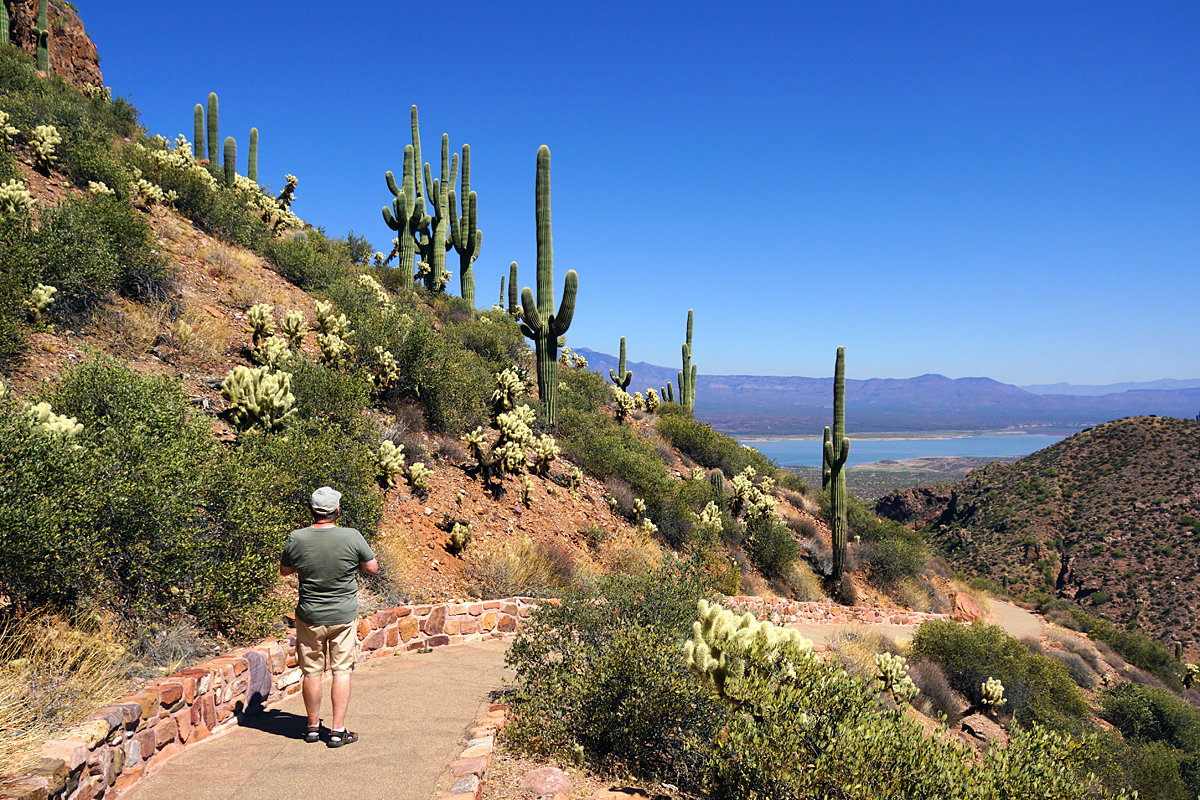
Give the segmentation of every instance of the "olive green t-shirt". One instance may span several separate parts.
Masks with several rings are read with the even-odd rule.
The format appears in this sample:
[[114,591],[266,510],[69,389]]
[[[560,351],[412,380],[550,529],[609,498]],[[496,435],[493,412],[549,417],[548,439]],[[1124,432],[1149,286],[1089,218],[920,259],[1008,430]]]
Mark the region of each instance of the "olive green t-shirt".
[[291,533],[283,551],[280,562],[282,566],[296,568],[299,578],[299,601],[295,613],[308,624],[314,626],[339,625],[353,622],[358,615],[357,592],[357,572],[361,563],[370,561],[376,557],[359,530],[334,526],[326,528],[307,527]]

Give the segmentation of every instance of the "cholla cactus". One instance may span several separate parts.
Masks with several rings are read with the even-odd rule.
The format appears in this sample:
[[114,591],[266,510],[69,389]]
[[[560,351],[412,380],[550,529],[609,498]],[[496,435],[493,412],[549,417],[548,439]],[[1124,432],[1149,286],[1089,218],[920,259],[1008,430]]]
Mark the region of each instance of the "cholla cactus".
[[111,88],[86,82],[80,91],[90,100],[102,99],[106,102],[111,102],[112,97]]
[[643,533],[647,536],[652,536],[657,533],[658,529],[656,525],[648,518],[643,518],[638,526]]
[[472,457],[482,465],[486,459],[487,441],[482,427],[477,427],[475,430],[461,437],[461,441],[467,444],[469,450]]
[[573,360],[573,351],[567,347],[563,347],[560,352],[559,361],[568,368],[572,366]]
[[786,673],[792,671],[796,662],[813,658],[811,642],[800,635],[798,631],[779,628],[766,620],[758,621],[748,612],[739,618],[719,605],[701,599],[698,604],[699,620],[693,623],[693,638],[684,643],[685,663],[690,670],[713,687],[721,697],[734,704],[739,704],[737,683],[745,674],[748,657],[763,662],[768,669]]
[[306,327],[303,315],[299,310],[289,310],[285,315],[281,328],[282,332],[287,339],[289,347],[294,350],[299,348],[306,332]]
[[397,445],[389,440],[384,440],[381,445],[377,455],[377,461],[378,471],[384,485],[388,488],[395,488],[397,484],[397,476],[403,474],[406,466],[403,451],[403,445]]
[[9,124],[10,115],[6,112],[0,111],[0,146],[7,147],[11,142],[14,136],[19,132],[17,128]]
[[584,475],[581,469],[576,466],[569,475],[567,487],[573,493],[577,492],[581,487]]
[[256,426],[268,431],[281,429],[296,413],[294,396],[290,392],[291,373],[275,372],[266,367],[250,368],[238,365],[227,376],[222,385],[221,394],[230,404],[230,416],[235,426],[244,431]]
[[988,713],[994,714],[998,708],[1006,703],[1004,696],[1004,687],[998,679],[990,677],[982,684],[981,691],[982,693],[981,704]]
[[881,685],[881,690],[889,693],[895,703],[899,705],[911,703],[918,693],[918,689],[908,674],[906,661],[904,657],[887,653],[877,653],[874,658],[875,664],[880,673],[878,679]]
[[646,410],[646,405],[644,397],[640,392],[635,392],[632,399],[633,399],[635,409],[641,411]]
[[391,308],[391,298],[380,284],[371,275],[363,274],[358,277],[359,284],[363,286],[373,293],[377,301],[385,308]]
[[354,334],[354,331],[350,330],[350,323],[345,314],[333,315],[333,304],[329,302],[317,301],[314,306],[317,318],[316,331],[321,334],[333,335],[345,339]]
[[45,324],[45,314],[53,303],[53,299],[58,290],[53,286],[38,283],[25,301],[25,307],[29,311],[33,324],[39,327]]
[[110,188],[103,182],[89,181],[87,191],[89,195],[94,197],[105,196],[115,196],[115,191]]
[[735,505],[739,508],[751,500],[751,495],[755,488],[753,484],[753,479],[756,475],[756,471],[751,467],[747,466],[742,472],[735,476],[730,481],[730,485]]
[[[26,407],[25,413],[45,434],[71,439],[83,431],[83,425],[77,422],[75,418],[59,415],[54,413],[50,404],[45,402]],[[78,445],[74,445],[74,449],[80,449]]]
[[377,344],[373,349],[375,359],[372,368],[372,382],[377,391],[385,391],[394,387],[399,382],[399,371],[397,362],[393,355]]
[[192,326],[184,320],[179,319],[172,328],[176,349],[181,353],[186,352],[194,338],[194,330]]
[[577,369],[586,369],[589,365],[585,357],[576,353],[572,353],[572,366]]
[[408,478],[411,486],[415,489],[421,492],[427,492],[429,488],[428,483],[428,478],[433,474],[432,470],[426,468],[423,462],[414,462],[408,469]]
[[337,368],[344,366],[347,362],[353,348],[342,337],[332,334],[318,334],[317,339],[321,354],[321,362],[327,366]]
[[471,537],[471,529],[469,524],[459,522],[455,522],[450,532],[447,548],[450,553],[456,555],[462,552],[468,547]]
[[34,128],[32,141],[30,143],[37,166],[43,169],[48,169],[58,160],[54,148],[63,141],[55,126],[49,125],[39,125]]
[[512,411],[517,400],[521,398],[525,392],[524,387],[515,370],[507,367],[504,371],[495,374],[496,387],[491,397],[491,402],[493,415],[498,416],[503,413]]
[[138,176],[134,184],[134,194],[133,201],[136,206],[144,210],[148,210],[154,205],[163,201],[165,196],[163,190],[157,185]]
[[532,448],[533,455],[531,466],[535,474],[546,475],[552,462],[558,458],[561,452],[554,438],[546,434],[542,434],[540,438],[533,443]]
[[641,498],[635,498],[633,505],[633,512],[635,521],[643,518],[646,511],[646,506],[645,501]]
[[247,313],[248,319],[252,327],[252,338],[255,348],[265,338],[273,335],[276,329],[275,321],[272,316],[273,306],[263,303],[259,303],[250,307]]
[[19,210],[32,208],[35,202],[24,183],[18,179],[14,179],[0,184],[0,216],[11,216]]
[[693,467],[690,472],[690,479],[700,481],[704,480],[705,474],[702,468],[698,467]]
[[646,410],[651,413],[655,413],[660,403],[659,395],[652,387],[646,391]]
[[615,417],[618,422],[624,421],[631,411],[635,410],[635,401],[624,391],[616,389],[615,394],[616,405],[615,412]]
[[697,527],[703,531],[712,534],[719,534],[723,528],[723,524],[722,515],[719,507],[713,501],[709,501],[697,517]]
[[285,211],[289,210],[291,204],[294,200],[295,190],[299,180],[293,175],[289,174],[285,174],[285,179],[286,185],[284,189],[276,200],[279,207]]
[[261,340],[253,352],[252,357],[255,363],[273,370],[279,370],[285,361],[291,357],[292,353],[285,339],[276,335],[272,335]]
[[1200,679],[1200,664],[1185,664],[1184,682],[1185,687],[1192,688]]
[[523,448],[532,447],[535,438],[530,427],[535,420],[535,412],[527,405],[515,407],[509,412],[498,415],[497,420],[497,426],[500,431],[502,440],[516,444]]
[[521,496],[521,501],[527,508],[531,506],[533,484],[527,475],[523,475],[521,478],[522,489]]

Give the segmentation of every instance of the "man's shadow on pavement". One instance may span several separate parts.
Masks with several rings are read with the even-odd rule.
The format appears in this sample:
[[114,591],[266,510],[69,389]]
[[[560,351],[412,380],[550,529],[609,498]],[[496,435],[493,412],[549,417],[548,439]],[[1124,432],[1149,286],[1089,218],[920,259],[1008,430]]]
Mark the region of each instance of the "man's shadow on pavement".
[[[264,709],[260,707],[251,706],[247,711],[235,713],[240,727],[253,729],[284,738],[299,740],[303,740],[307,732],[307,716],[275,708]],[[322,725],[322,732],[325,733],[327,729]]]

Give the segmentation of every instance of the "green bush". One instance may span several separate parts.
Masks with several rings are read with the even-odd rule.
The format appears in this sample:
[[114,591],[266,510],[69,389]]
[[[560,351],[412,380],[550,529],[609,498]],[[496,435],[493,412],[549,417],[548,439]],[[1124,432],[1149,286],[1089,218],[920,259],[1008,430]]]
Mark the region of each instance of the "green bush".
[[270,238],[261,249],[262,254],[271,261],[276,272],[298,287],[307,291],[327,289],[346,274],[345,268],[329,250],[323,236],[310,230],[306,237],[298,239],[286,236],[281,239]]
[[1118,729],[1127,740],[1160,741],[1193,754],[1200,754],[1200,710],[1163,689],[1131,682],[1126,682],[1104,691],[1101,698],[1104,718]]
[[[560,387],[558,395],[558,406],[560,415],[568,411],[585,414],[597,414],[612,397],[609,380],[594,372],[583,369],[560,369],[559,374],[560,383],[564,384],[565,388]],[[560,423],[560,427],[567,427]]]
[[964,626],[947,619],[924,622],[916,631],[908,652],[912,658],[926,658],[939,664],[953,687],[978,707],[982,698],[981,686],[986,679],[994,677],[1002,682],[1007,703],[1002,709],[1012,712],[1017,723],[1026,726],[1037,723],[1056,730],[1079,732],[1084,728],[1089,715],[1089,707],[1063,665],[1046,657],[1030,653],[1022,644],[998,627],[978,624]]
[[607,769],[620,767],[646,779],[655,778],[695,789],[704,773],[705,751],[696,744],[708,741],[725,713],[714,694],[700,685],[685,669],[678,648],[688,633],[697,600],[705,588],[695,563],[674,564],[643,576],[609,576],[593,589],[579,588],[563,598],[560,606],[541,606],[523,627],[505,659],[517,676],[509,698],[509,723],[503,732],[507,742],[521,750],[570,757],[576,744],[584,749],[592,762]]
[[414,320],[397,358],[400,371],[400,391],[420,403],[431,426],[438,431],[454,434],[468,431],[490,422],[490,399],[494,386],[494,373],[480,356],[441,336],[422,320]]
[[518,362],[528,351],[528,347],[516,321],[506,314],[498,312],[485,312],[479,317],[493,321],[485,323],[478,321],[445,325],[441,331],[442,335],[459,346],[477,355],[495,372],[500,372]]
[[[1171,688],[1178,690],[1182,687],[1180,668],[1173,655],[1164,645],[1144,635],[1122,629],[1110,621],[1093,617],[1075,606],[1066,603],[1053,607],[1065,609],[1078,624],[1078,628],[1095,640],[1102,641],[1109,645],[1129,663],[1152,673]],[[1046,613],[1042,609],[1051,610],[1050,604],[1039,604],[1039,612]]]
[[768,579],[782,578],[787,576],[800,551],[800,546],[793,535],[791,530],[785,523],[771,515],[756,515],[747,520],[744,544],[756,569]]
[[59,289],[50,315],[59,317],[82,314],[109,293],[117,292],[131,299],[165,299],[173,277],[168,262],[157,250],[151,230],[143,218],[124,201],[110,197],[66,199],[56,208],[44,208],[39,215],[36,225],[29,215],[5,221],[2,228],[7,235],[0,243],[0,255],[5,261],[5,273],[14,277],[10,291],[28,292],[36,281],[52,285]]
[[96,594],[102,558],[96,529],[91,525],[98,486],[91,481],[91,455],[58,436],[48,435],[33,424],[15,402],[0,398],[0,595],[19,608],[46,606],[69,607]]
[[870,567],[872,576],[880,585],[887,587],[894,586],[904,577],[916,578],[925,566],[927,554],[923,546],[900,538],[895,538],[875,542],[869,545],[866,552],[865,561]]
[[651,443],[628,426],[619,424],[601,413],[578,411],[569,407],[560,409],[557,441],[567,458],[601,481],[613,476],[621,478],[630,484],[636,496],[645,500],[652,516],[673,494],[673,483],[662,460]]
[[1137,791],[1139,800],[1194,800],[1200,793],[1200,762],[1194,754],[1188,754],[1161,741],[1124,740],[1114,733],[1102,737],[1101,759],[1095,770],[1108,787],[1125,787]]
[[332,426],[346,434],[354,433],[360,427],[358,421],[363,409],[370,403],[370,389],[369,378],[360,371],[344,371],[327,366],[309,357],[293,356],[283,368],[292,374],[291,389],[295,399],[295,407],[299,419]]
[[689,457],[708,468],[719,468],[729,477],[742,471],[748,466],[752,467],[760,474],[773,476],[777,473],[774,464],[757,451],[743,446],[733,439],[712,429],[708,424],[697,421],[688,410],[677,404],[664,403],[658,408],[656,428],[662,437]]

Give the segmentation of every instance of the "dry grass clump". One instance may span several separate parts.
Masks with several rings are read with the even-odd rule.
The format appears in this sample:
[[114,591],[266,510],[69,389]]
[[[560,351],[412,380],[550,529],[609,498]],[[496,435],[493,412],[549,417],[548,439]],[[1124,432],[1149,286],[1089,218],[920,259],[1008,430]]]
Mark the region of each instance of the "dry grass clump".
[[662,558],[662,551],[658,544],[641,529],[619,531],[600,544],[597,560],[604,572],[637,575],[645,574],[658,566]]
[[948,725],[956,725],[962,713],[970,704],[959,694],[952,689],[940,666],[935,662],[923,658],[909,663],[908,674],[918,688],[919,694],[913,704],[916,709],[927,716],[933,718],[942,717]]
[[798,559],[784,578],[779,581],[779,586],[773,586],[781,594],[788,596],[797,601],[821,601],[826,599],[822,581],[807,563]]
[[894,641],[884,634],[868,630],[840,629],[835,634],[829,644],[830,650],[844,669],[850,674],[866,680],[874,678],[878,672],[874,659],[876,654],[887,653],[894,655],[902,655],[901,651]]
[[259,268],[260,264],[254,256],[247,252],[228,247],[218,242],[214,242],[201,250],[200,255],[213,277],[226,278],[244,278],[250,270]]
[[36,761],[38,755],[30,750],[42,741],[56,737],[126,690],[130,686],[128,653],[105,626],[94,624],[76,628],[63,618],[50,614],[32,613],[23,617],[7,620],[0,629],[0,751],[0,774],[16,772]]
[[167,325],[171,307],[168,303],[148,304],[122,302],[104,304],[94,309],[90,322],[90,333],[111,343],[122,353],[131,357],[138,357],[150,351]]
[[[194,306],[189,306],[184,308],[179,320],[172,326],[172,344],[181,356],[198,363],[207,364],[224,355],[229,345],[229,333],[227,328],[202,309]],[[181,329],[181,323],[186,325],[188,329]]]
[[556,543],[534,542],[527,538],[518,544],[502,544],[468,549],[465,555],[466,569],[465,581],[471,594],[481,599],[498,599],[518,596],[541,597],[557,597],[572,584],[575,568],[574,559],[563,545]]

